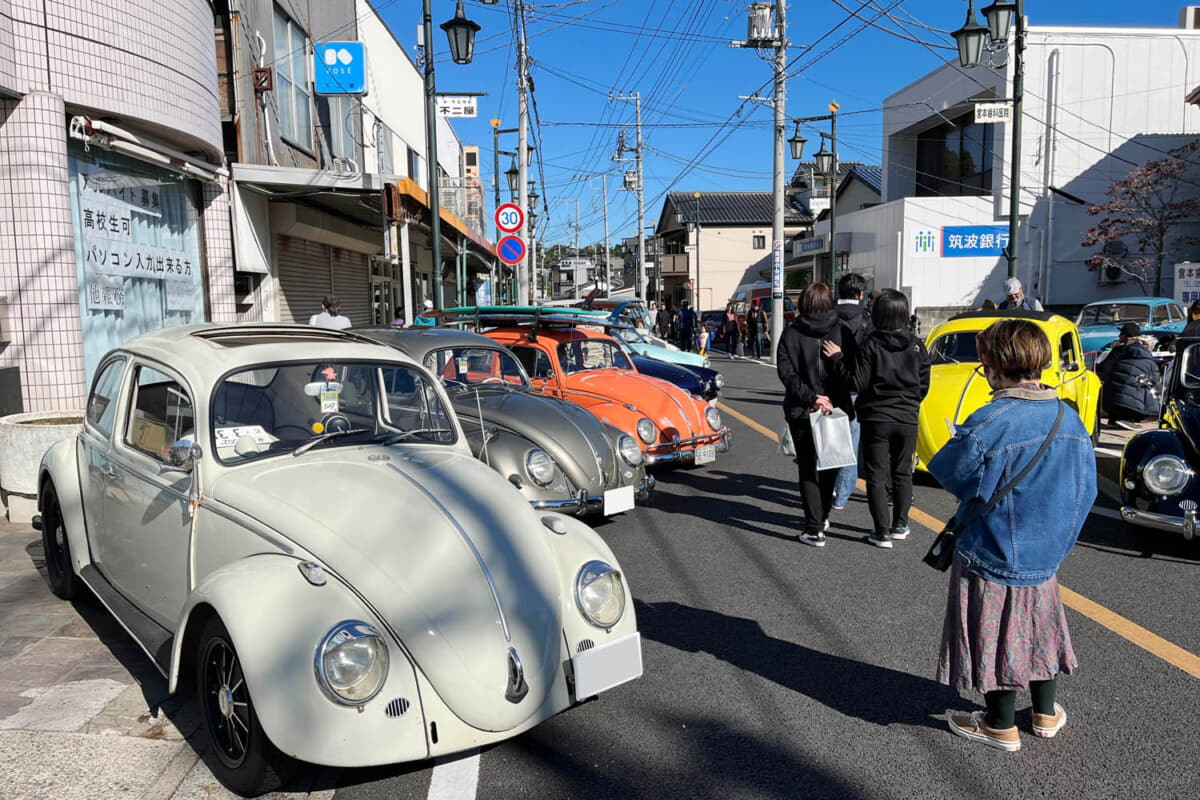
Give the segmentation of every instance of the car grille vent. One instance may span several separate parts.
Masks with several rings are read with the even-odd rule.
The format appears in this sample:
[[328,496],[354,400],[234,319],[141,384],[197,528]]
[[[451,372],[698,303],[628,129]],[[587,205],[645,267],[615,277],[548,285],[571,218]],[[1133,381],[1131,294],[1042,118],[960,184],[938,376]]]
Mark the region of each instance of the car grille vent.
[[576,653],[581,653],[592,649],[596,646],[593,641],[589,639],[583,639],[577,643]]
[[1198,506],[1196,502],[1191,500],[1184,500],[1179,503],[1180,509],[1186,512],[1189,511],[1196,511]]
[[410,707],[409,701],[404,698],[397,698],[390,701],[385,708],[385,712],[388,717],[399,717],[404,715]]

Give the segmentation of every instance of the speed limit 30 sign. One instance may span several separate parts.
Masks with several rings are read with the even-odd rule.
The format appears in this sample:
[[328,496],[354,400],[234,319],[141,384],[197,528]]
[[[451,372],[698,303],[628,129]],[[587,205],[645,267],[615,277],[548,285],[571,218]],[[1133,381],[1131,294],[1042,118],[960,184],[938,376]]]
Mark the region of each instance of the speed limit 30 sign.
[[506,203],[497,208],[495,214],[495,222],[498,229],[503,232],[508,233],[514,233],[520,230],[524,226],[525,220],[525,216],[522,210],[518,205],[511,203]]

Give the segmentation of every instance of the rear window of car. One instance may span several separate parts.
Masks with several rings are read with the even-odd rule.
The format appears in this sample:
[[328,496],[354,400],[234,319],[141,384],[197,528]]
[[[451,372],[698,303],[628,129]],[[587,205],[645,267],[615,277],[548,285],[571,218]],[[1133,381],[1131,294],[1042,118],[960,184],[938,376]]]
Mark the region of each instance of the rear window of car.
[[976,345],[976,337],[980,331],[961,331],[944,334],[935,339],[930,348],[932,364],[965,363],[979,363],[979,357]]
[[1141,324],[1149,323],[1150,317],[1150,307],[1143,303],[1103,303],[1086,306],[1082,311],[1077,321],[1077,325],[1081,326],[1121,324],[1128,322],[1135,322]]

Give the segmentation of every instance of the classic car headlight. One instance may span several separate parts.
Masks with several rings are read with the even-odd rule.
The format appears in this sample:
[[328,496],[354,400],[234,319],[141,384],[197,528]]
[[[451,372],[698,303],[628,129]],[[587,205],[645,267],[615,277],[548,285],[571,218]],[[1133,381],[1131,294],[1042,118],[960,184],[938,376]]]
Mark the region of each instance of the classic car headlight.
[[575,593],[578,608],[590,624],[602,628],[610,628],[621,619],[625,606],[625,593],[619,574],[614,568],[602,561],[591,561],[584,565],[577,575]]
[[651,444],[655,441],[657,432],[653,422],[647,418],[641,418],[636,425],[636,430],[639,437],[645,444]]
[[1160,455],[1149,460],[1143,469],[1142,477],[1148,489],[1156,494],[1167,496],[1178,494],[1187,484],[1192,475],[1191,471],[1183,460],[1174,455]]
[[321,688],[333,699],[342,704],[355,706],[365,704],[380,691],[388,674],[389,660],[387,645],[379,633],[370,625],[364,622],[351,620],[337,624],[324,638],[316,652],[316,671]]
[[643,462],[644,456],[636,441],[630,435],[624,434],[619,438],[618,448],[620,455],[625,462],[632,466],[638,466]]
[[711,364],[710,359],[706,358],[703,361],[702,366],[707,369],[711,367]]
[[530,478],[540,486],[548,486],[554,478],[555,470],[555,464],[553,460],[545,451],[538,449],[533,449],[527,452],[526,461],[526,470]]
[[719,430],[721,426],[721,419],[720,414],[717,409],[710,406],[706,410],[706,418],[709,425],[713,430]]
[[725,384],[725,380],[722,373],[717,373],[715,377],[715,384],[718,390],[723,389]]

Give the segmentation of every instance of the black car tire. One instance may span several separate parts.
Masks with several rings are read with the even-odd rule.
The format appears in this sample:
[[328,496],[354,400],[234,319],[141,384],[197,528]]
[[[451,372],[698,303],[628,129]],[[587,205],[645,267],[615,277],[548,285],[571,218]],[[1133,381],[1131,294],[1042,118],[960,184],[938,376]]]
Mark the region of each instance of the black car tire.
[[80,581],[74,571],[69,543],[61,509],[54,486],[50,482],[46,487],[43,497],[42,536],[47,580],[52,593],[63,600],[73,600],[80,594]]
[[237,654],[227,630],[218,617],[213,616],[206,621],[200,636],[195,669],[195,684],[210,752],[209,766],[222,784],[237,794],[252,797],[274,790],[283,784],[294,768],[294,760],[280,752],[271,742],[259,722]]

